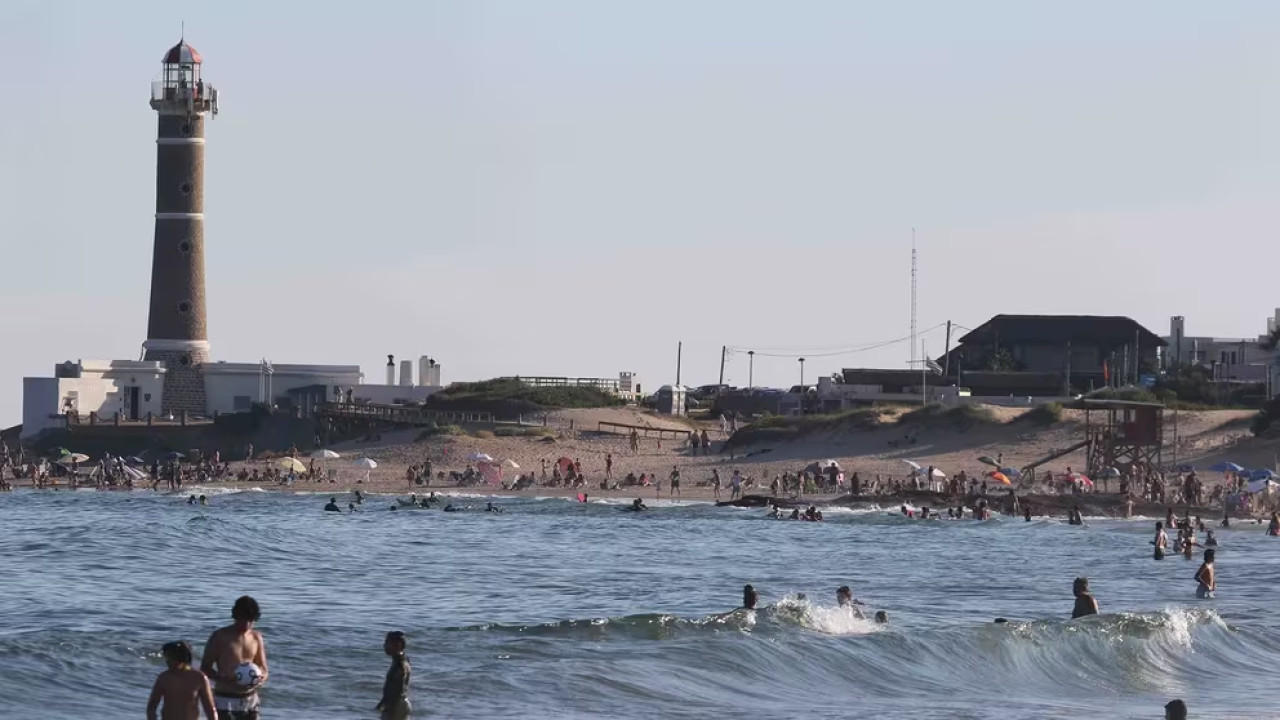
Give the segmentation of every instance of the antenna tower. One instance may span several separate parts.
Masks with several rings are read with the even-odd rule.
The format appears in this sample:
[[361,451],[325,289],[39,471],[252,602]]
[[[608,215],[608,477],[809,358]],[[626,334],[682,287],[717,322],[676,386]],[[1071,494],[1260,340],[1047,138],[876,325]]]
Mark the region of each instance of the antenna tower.
[[917,260],[915,229],[912,227],[911,268],[911,288],[910,311],[910,343],[911,351],[910,360],[913,364],[918,360],[917,355]]

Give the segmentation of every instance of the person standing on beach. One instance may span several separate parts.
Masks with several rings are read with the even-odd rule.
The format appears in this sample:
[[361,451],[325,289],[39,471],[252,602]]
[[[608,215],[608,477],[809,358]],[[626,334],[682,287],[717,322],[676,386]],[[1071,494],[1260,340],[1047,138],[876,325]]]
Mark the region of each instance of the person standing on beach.
[[677,466],[673,466],[673,470],[670,474],[670,489],[669,493],[671,496],[680,495],[680,472]]
[[710,438],[708,432],[704,427],[701,432],[700,436],[704,454],[708,454],[710,446]]
[[387,634],[384,644],[384,651],[393,661],[387,673],[381,700],[375,709],[381,713],[381,720],[404,720],[409,717],[411,710],[408,695],[411,667],[406,655],[407,643],[405,634],[400,631],[392,631]]
[[711,483],[713,490],[715,500],[718,501],[721,499],[721,479],[717,468],[713,468],[713,473]]
[[612,473],[613,461],[611,453],[607,453],[605,461],[606,469],[605,474],[606,480],[612,480]]
[[146,714],[148,720],[155,720],[163,700],[161,716],[164,720],[199,720],[202,706],[209,720],[217,720],[213,699],[207,677],[192,667],[193,653],[189,643],[178,641],[164,644],[162,653],[168,668],[157,677],[147,704]]
[[[269,674],[264,639],[254,626],[260,617],[260,609],[256,600],[249,596],[242,596],[236,600],[232,610],[233,624],[214,631],[205,647],[200,670],[213,681],[214,704],[218,711],[218,720],[260,720],[258,688],[268,679]],[[261,670],[261,678],[253,686],[242,686],[236,682],[236,668],[243,663],[255,663]]]

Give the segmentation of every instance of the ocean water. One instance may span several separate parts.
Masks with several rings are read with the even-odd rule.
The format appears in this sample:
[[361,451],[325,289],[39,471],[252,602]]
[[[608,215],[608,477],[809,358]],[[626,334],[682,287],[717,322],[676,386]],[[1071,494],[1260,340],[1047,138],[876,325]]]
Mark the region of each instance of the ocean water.
[[[0,495],[0,719],[141,718],[163,642],[184,637],[200,648],[240,594],[253,594],[261,604],[271,672],[263,698],[264,718],[372,718],[387,664],[380,642],[390,628],[407,632],[414,671],[412,699],[419,716],[455,718],[1159,718],[1168,699],[1185,698],[1195,718],[1280,718],[1280,606],[1274,593],[1280,574],[1280,542],[1253,524],[1219,532],[1219,598],[1198,602],[1191,579],[1199,561],[1150,559],[1150,522],[1089,521],[1081,528],[1050,521],[911,521],[884,511],[831,511],[823,524],[766,520],[763,511],[659,504],[649,513],[620,512],[616,505],[551,499],[497,499],[506,513],[388,510],[392,497],[371,497],[355,515],[322,513],[325,496],[245,492],[213,494],[210,507],[187,506],[181,497],[135,493],[21,491]],[[1070,622],[1071,580],[1088,575],[1104,615]],[[889,612],[885,626],[858,620],[835,606],[834,590],[847,583],[869,609]],[[758,588],[763,606],[754,616],[733,612],[746,582]],[[483,508],[485,498],[455,501]]]

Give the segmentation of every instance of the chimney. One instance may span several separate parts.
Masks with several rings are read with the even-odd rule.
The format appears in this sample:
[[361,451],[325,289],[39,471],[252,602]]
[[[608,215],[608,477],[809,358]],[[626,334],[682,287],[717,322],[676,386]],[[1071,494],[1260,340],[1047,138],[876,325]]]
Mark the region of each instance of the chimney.
[[400,380],[399,385],[403,387],[411,387],[413,384],[412,379],[412,361],[408,360],[402,360],[400,364]]
[[386,367],[386,385],[391,386],[395,386],[395,367],[394,356],[389,354],[387,357],[388,361]]

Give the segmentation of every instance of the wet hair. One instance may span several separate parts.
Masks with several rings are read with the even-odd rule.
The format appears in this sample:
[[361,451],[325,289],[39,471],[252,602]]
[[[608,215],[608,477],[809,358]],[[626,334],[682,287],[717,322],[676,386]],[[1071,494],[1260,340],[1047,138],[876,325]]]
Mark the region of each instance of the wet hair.
[[256,622],[260,619],[260,609],[256,600],[249,595],[239,597],[235,602],[232,611],[232,618],[237,621]]
[[398,631],[389,631],[386,636],[386,640],[397,644],[402,648],[407,648],[407,640],[405,632],[396,630]]
[[885,611],[881,610],[876,613],[874,617],[877,623],[888,623],[888,616]]
[[1204,551],[1204,562],[1209,563],[1215,562],[1214,561],[1216,553],[1214,549],[1211,548]]
[[1165,705],[1166,718],[1170,720],[1186,720],[1188,711],[1186,704],[1182,699],[1175,699]]
[[845,585],[838,588],[837,595],[845,595],[852,596],[851,590],[849,586]]
[[187,642],[179,640],[167,643],[162,646],[161,652],[165,659],[173,662],[189,664],[193,663],[193,652],[191,647]]
[[1163,528],[1163,522],[1161,521],[1157,521],[1156,524],[1156,529],[1158,530],[1162,530]]
[[1083,577],[1077,577],[1073,583],[1073,594],[1078,595],[1090,592],[1089,591],[1089,582],[1087,578]]
[[749,609],[754,609],[758,599],[756,591],[751,584],[746,584],[743,589],[743,607]]

